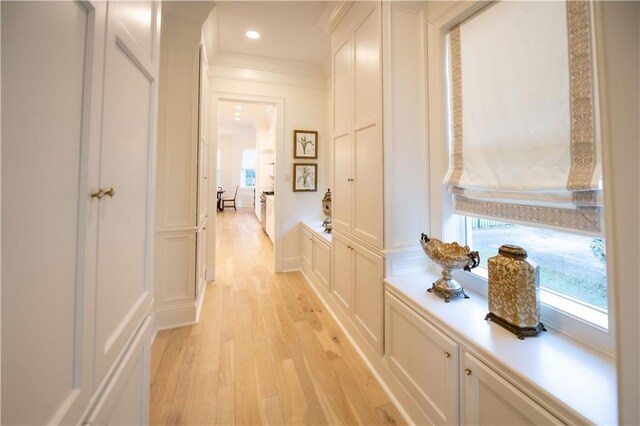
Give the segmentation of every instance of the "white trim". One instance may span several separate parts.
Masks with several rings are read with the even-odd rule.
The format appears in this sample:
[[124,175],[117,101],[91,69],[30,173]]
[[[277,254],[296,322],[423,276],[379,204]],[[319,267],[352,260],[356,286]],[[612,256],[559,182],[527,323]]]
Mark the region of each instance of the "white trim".
[[301,268],[301,257],[299,256],[294,256],[296,257],[291,257],[283,259],[283,271],[281,272],[286,272],[299,271]]
[[244,81],[269,84],[324,90],[327,90],[327,81],[325,75],[305,75],[288,73],[280,71],[266,70],[257,69],[253,66],[239,66],[211,64],[208,67],[208,78],[213,79],[222,79]]

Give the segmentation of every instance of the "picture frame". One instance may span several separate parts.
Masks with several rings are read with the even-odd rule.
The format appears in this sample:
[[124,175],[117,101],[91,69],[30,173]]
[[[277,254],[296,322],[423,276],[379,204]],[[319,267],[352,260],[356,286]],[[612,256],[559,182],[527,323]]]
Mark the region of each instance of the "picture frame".
[[293,192],[317,192],[317,164],[309,163],[293,163]]
[[293,147],[293,157],[296,159],[318,159],[318,131],[302,130],[294,130]]

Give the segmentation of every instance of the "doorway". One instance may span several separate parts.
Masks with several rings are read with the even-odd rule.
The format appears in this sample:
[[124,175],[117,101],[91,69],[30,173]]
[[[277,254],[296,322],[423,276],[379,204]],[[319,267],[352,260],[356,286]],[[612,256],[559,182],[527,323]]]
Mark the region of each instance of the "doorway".
[[[218,210],[217,199],[212,199],[209,211],[217,211],[219,215],[225,215],[225,219],[240,209],[244,213],[249,211],[265,232],[273,245],[273,270],[277,272],[282,271],[282,247],[280,235],[280,201],[278,195],[283,179],[282,161],[277,160],[283,158],[283,118],[279,112],[283,111],[283,99],[248,95],[232,95],[213,92],[211,98],[212,123],[211,134],[213,145],[209,163],[216,166],[216,179],[211,180],[210,193],[222,191],[222,199],[235,198],[235,208],[230,207],[234,202],[224,202],[224,209]],[[221,234],[215,224],[210,237],[208,264],[216,265],[216,252],[219,247]],[[215,280],[216,270],[214,266],[207,280]]]

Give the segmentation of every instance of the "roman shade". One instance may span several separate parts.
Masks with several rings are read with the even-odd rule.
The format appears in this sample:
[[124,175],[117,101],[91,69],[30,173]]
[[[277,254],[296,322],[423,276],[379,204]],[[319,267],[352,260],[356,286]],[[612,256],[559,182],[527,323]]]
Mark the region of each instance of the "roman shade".
[[578,230],[596,234],[601,233],[602,180],[595,61],[592,38],[590,5],[584,0],[565,2],[496,2],[449,31],[448,39],[451,127],[451,160],[445,183],[454,198],[454,208],[456,212],[517,222]]
[[241,168],[244,169],[255,169],[256,167],[256,150],[254,149],[245,149],[243,150],[242,151],[242,163]]

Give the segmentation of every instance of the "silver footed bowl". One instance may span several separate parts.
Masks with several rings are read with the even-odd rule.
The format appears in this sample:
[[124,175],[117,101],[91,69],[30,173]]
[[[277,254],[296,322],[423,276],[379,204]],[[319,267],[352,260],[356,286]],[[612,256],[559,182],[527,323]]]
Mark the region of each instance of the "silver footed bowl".
[[462,287],[452,276],[453,270],[462,269],[468,271],[478,266],[480,262],[480,257],[478,251],[473,251],[467,246],[461,246],[456,242],[446,243],[434,238],[429,238],[426,234],[422,233],[420,242],[424,251],[430,259],[442,267],[442,278],[434,283],[434,289],[445,292],[449,292],[455,295],[462,292]]

